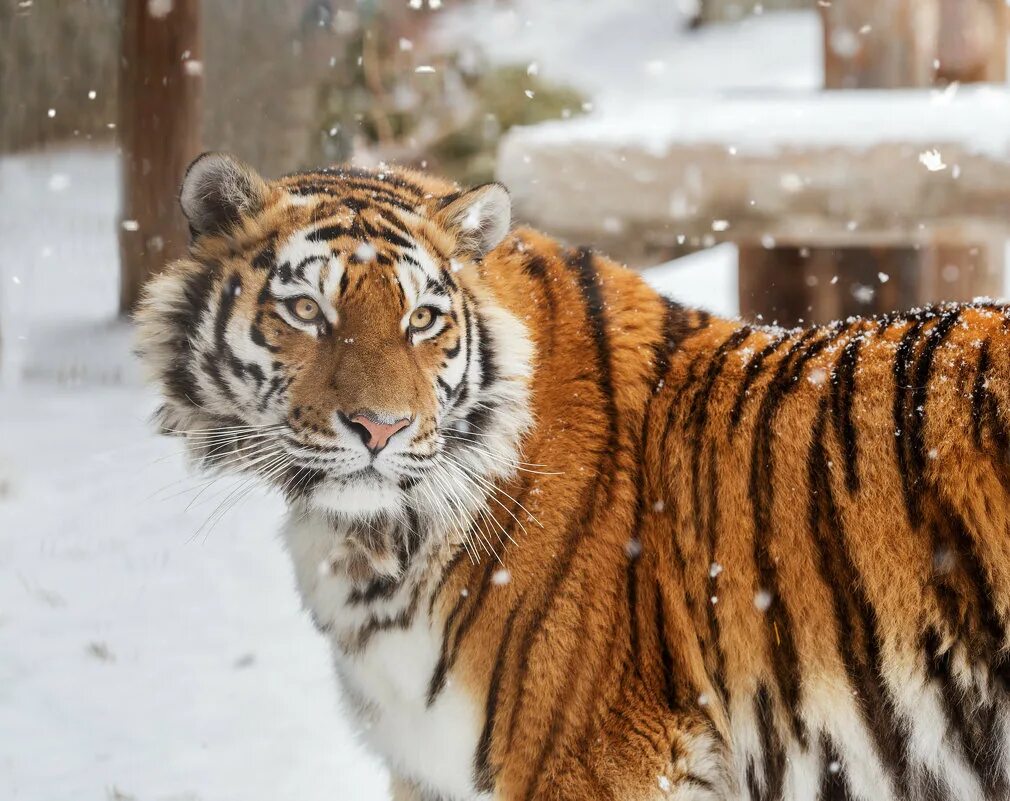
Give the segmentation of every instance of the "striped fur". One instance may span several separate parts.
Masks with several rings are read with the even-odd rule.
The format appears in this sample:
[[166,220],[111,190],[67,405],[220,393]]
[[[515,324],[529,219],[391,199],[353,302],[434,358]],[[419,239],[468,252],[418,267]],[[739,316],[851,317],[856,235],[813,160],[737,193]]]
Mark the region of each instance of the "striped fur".
[[[633,273],[586,249],[570,250],[531,230],[516,230],[485,255],[444,211],[466,197],[455,188],[415,173],[332,170],[281,179],[227,231],[198,236],[191,254],[154,283],[141,318],[142,349],[163,387],[166,428],[187,430],[195,455],[214,467],[226,451],[234,468],[265,471],[235,450],[249,445],[249,433],[199,435],[229,425],[280,425],[262,438],[302,459],[266,477],[289,494],[292,513],[284,531],[300,590],[316,624],[333,642],[335,666],[367,742],[389,762],[399,801],[646,799],[989,801],[1010,797],[1007,625],[1010,599],[1010,313],[994,303],[948,306],[788,332],[718,319],[660,298]],[[378,390],[393,371],[410,373],[418,422],[409,446],[419,462],[366,510],[333,486],[342,464],[331,413],[355,397],[397,399]],[[366,333],[382,317],[367,296],[401,310],[412,259],[453,284],[443,290],[459,319],[428,363],[406,345],[383,363],[346,356],[345,326]],[[276,305],[292,272],[334,259],[347,266],[364,240],[377,256],[345,275],[311,273],[334,322],[315,334],[295,330]]]

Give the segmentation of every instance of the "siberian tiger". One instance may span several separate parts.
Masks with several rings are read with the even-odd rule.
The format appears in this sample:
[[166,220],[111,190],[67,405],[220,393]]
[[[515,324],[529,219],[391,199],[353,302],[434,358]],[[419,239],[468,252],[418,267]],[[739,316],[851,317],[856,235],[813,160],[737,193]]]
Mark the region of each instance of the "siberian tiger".
[[496,183],[468,191],[410,170],[337,167],[267,181],[231,156],[206,153],[189,168],[180,196],[193,236],[189,254],[151,282],[139,314],[140,348],[164,395],[160,426],[185,436],[191,453],[208,468],[253,471],[284,493],[291,509],[283,533],[306,609],[331,644],[336,672],[364,740],[387,762],[397,800],[620,801],[750,799],[974,800],[1010,798],[1007,627],[1010,610],[1010,313],[996,304],[951,305],[789,332],[711,316],[660,297],[634,273],[586,249],[569,249],[531,229],[510,230],[510,196]]

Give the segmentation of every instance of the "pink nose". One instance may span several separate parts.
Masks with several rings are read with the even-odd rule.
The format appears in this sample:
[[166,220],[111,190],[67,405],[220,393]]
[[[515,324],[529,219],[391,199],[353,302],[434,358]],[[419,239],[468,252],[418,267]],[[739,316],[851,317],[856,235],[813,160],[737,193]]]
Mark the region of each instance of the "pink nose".
[[400,419],[392,423],[387,423],[379,421],[374,413],[368,412],[359,412],[349,418],[352,426],[357,428],[362,440],[373,453],[377,453],[386,447],[391,437],[409,425],[411,420],[407,418]]

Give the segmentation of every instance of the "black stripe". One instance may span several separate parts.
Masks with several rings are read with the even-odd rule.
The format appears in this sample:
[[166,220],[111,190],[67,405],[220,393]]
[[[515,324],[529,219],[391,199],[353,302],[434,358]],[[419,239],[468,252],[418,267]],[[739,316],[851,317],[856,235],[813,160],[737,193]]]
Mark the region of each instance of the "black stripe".
[[490,765],[490,755],[502,681],[505,672],[507,656],[507,647],[511,639],[517,613],[523,605],[522,598],[509,613],[497,651],[486,700],[484,723],[474,757],[474,784],[477,791],[483,794],[493,794],[498,769]]
[[680,689],[674,667],[673,658],[668,639],[663,595],[661,583],[656,578],[654,595],[655,599],[655,627],[657,632],[660,649],[660,661],[663,675],[664,697],[669,710],[675,712],[683,711],[691,700]]
[[931,380],[936,351],[945,341],[961,317],[961,308],[956,308],[941,316],[938,321],[930,330],[917,363],[913,378],[913,388],[908,411],[908,443],[911,469],[915,472],[913,484],[916,488],[922,485],[927,456],[925,447],[924,426],[928,396],[928,388]]
[[[592,252],[585,248],[579,248],[565,262],[575,274],[583,299],[595,352],[599,388],[606,413],[608,428],[607,442],[597,463],[591,491],[578,520],[567,531],[560,561],[545,590],[542,603],[535,613],[522,641],[519,657],[520,672],[517,681],[517,706],[526,700],[526,683],[528,675],[528,658],[536,634],[540,632],[558,595],[558,591],[570,572],[580,542],[590,528],[603,481],[608,475],[607,465],[612,464],[619,444],[619,431],[611,371],[611,352],[606,319],[604,299]],[[575,658],[569,671],[566,685],[553,707],[550,727],[540,747],[526,794],[527,801],[536,796],[547,758],[554,748],[554,741],[562,726],[569,695],[575,683],[579,666]],[[516,709],[511,722],[508,743],[510,748],[518,713]]]
[[275,260],[275,251],[274,244],[271,240],[251,261],[252,267],[258,270],[269,270],[273,267]]
[[821,782],[817,801],[857,801],[850,793],[840,757],[832,742],[826,736],[821,737],[821,747],[823,758],[821,769]]
[[763,758],[763,792],[759,792],[755,795],[752,787],[752,795],[756,801],[782,801],[787,760],[785,748],[774,721],[773,701],[767,687],[762,684],[754,697],[755,715],[758,722],[760,740]]
[[214,284],[220,273],[216,267],[204,267],[189,274],[183,279],[182,302],[173,309],[166,319],[172,333],[172,348],[175,354],[164,376],[166,394],[175,401],[184,405],[201,406],[204,402],[193,369],[194,343],[193,338],[200,328]]
[[498,379],[498,370],[494,358],[492,337],[479,310],[476,305],[472,311],[472,316],[476,324],[477,334],[477,346],[480,359],[481,374],[479,383],[480,389],[485,389]]
[[896,352],[893,368],[894,386],[894,397],[892,409],[893,422],[896,440],[895,444],[899,472],[901,479],[906,512],[913,527],[917,528],[921,521],[921,512],[918,506],[918,498],[909,463],[908,415],[907,410],[910,387],[909,383],[916,341],[924,325],[924,320],[914,321],[902,336]]
[[774,468],[774,452],[772,446],[775,420],[780,406],[796,383],[805,364],[831,341],[838,331],[827,332],[819,339],[810,341],[820,330],[812,328],[794,344],[780,361],[765,391],[757,415],[751,452],[749,494],[753,511],[753,556],[759,583],[757,590],[769,593],[772,602],[764,614],[766,639],[781,699],[786,706],[793,733],[802,744],[806,745],[806,728],[800,716],[800,665],[792,630],[792,625],[780,591],[776,563],[770,549],[776,523],[772,515]]
[[984,426],[986,421],[988,409],[987,376],[991,361],[990,352],[990,340],[986,338],[980,349],[971,398],[973,440],[977,449],[982,450],[984,441]]
[[[705,563],[708,570],[707,599],[717,595],[717,577],[709,567],[716,559],[718,531],[718,512],[717,449],[714,442],[708,444],[707,503],[703,503],[701,459],[706,443],[706,432],[711,394],[730,354],[744,343],[753,331],[749,326],[742,326],[729,335],[718,348],[713,356],[700,387],[695,393],[685,422],[689,430],[688,439],[691,444],[690,478],[692,491],[692,506],[695,531],[699,537],[704,535],[706,548]],[[719,623],[715,603],[704,603],[708,628],[707,641],[715,660],[714,680],[723,702],[728,701],[725,680],[725,657],[721,644]]]
[[[749,395],[751,387],[760,373],[767,358],[777,351],[780,346],[791,338],[792,334],[788,332],[784,332],[771,341],[749,361],[745,369],[744,378],[740,385],[731,413],[731,426],[735,431],[741,420],[744,406]],[[812,330],[807,332],[806,336],[812,335]]]
[[965,696],[954,673],[951,650],[943,650],[939,634],[931,628],[926,633],[923,640],[928,676],[939,685],[942,705],[950,726],[947,733],[951,741],[958,746],[968,766],[973,769],[988,799],[1002,801],[1010,796],[1010,788],[1003,773],[1004,763],[996,757],[1002,754],[1002,733],[1001,718],[1005,713],[1000,703],[975,697],[969,700]]
[[857,492],[860,485],[858,467],[859,453],[857,435],[852,413],[853,400],[856,390],[855,370],[859,357],[862,339],[858,333],[852,337],[843,350],[831,373],[833,422],[838,435],[841,439],[847,490],[851,493]]
[[809,487],[808,510],[809,526],[817,555],[817,565],[822,579],[830,594],[836,626],[836,646],[857,700],[860,713],[868,728],[885,769],[892,778],[900,794],[904,791],[907,772],[908,732],[884,680],[880,628],[876,612],[865,592],[860,574],[848,551],[847,536],[834,497],[825,442],[827,422],[827,398],[821,402],[815,423],[807,462]]

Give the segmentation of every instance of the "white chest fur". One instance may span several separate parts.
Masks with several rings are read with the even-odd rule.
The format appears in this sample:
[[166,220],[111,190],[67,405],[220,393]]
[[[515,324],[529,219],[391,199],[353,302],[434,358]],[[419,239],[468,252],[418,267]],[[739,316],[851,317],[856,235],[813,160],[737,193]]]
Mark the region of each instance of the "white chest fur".
[[[451,676],[433,704],[428,706],[428,686],[440,654],[442,624],[431,620],[428,611],[428,593],[421,590],[411,615],[402,614],[409,609],[417,582],[406,581],[394,595],[365,604],[347,603],[353,587],[344,571],[329,566],[339,559],[343,538],[324,521],[311,515],[287,522],[284,536],[293,560],[297,582],[304,604],[319,628],[330,637],[336,670],[344,691],[348,710],[360,726],[364,741],[383,758],[394,773],[428,788],[449,801],[469,801],[480,798],[473,788],[473,760],[482,724],[481,706],[454,684]],[[387,621],[370,633],[362,646],[359,636],[377,621]]]

